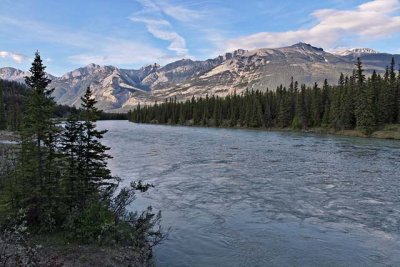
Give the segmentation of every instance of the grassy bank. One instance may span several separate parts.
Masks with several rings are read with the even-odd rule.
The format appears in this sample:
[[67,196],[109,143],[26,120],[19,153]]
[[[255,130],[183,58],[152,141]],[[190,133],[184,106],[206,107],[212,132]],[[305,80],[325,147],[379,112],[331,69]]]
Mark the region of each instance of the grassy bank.
[[[337,130],[326,128],[311,128],[307,130],[302,130],[302,132],[309,132],[323,134],[330,134],[342,136],[361,137],[368,138],[387,139],[400,140],[400,124],[388,124],[375,131],[371,134],[367,135],[362,132],[358,130]],[[294,130],[290,129],[288,130],[292,131]]]

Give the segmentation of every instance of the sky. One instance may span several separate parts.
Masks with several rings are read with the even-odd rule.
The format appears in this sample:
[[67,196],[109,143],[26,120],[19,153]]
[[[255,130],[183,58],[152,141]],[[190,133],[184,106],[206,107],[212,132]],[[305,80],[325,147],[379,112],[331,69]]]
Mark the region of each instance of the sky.
[[224,53],[238,49],[273,48],[287,46],[300,42],[305,42],[329,51],[334,51],[357,47],[367,47],[383,52],[400,54],[400,0],[239,0],[61,0],[0,0],[0,67],[12,67],[28,70],[35,52],[39,51],[49,73],[59,76],[67,72],[91,63],[136,69],[148,64],[157,63],[163,65],[184,58],[202,60],[215,57]]

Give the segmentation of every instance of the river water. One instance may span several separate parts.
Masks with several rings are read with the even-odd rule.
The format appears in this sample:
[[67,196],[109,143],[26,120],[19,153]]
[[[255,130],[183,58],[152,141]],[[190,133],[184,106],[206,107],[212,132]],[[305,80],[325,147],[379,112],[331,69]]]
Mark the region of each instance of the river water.
[[159,266],[400,266],[400,141],[394,141],[295,133],[287,133],[247,130],[143,125],[122,121],[98,121],[99,128],[108,129],[105,140],[113,157],[109,165],[114,174],[123,178],[125,184],[137,179],[152,183],[157,187],[139,195],[131,209],[143,209],[148,205],[162,211],[164,228],[170,228],[169,239],[155,249],[156,259]]

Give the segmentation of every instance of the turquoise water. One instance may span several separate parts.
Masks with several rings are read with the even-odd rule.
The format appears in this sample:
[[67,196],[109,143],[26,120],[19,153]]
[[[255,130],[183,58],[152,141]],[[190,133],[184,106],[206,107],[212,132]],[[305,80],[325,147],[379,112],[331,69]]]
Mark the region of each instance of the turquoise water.
[[106,144],[112,147],[110,153],[115,157],[109,162],[113,173],[124,179],[124,183],[139,179],[155,184],[155,188],[139,196],[131,208],[143,208],[149,205],[163,212],[163,228],[170,228],[169,238],[155,249],[158,266],[400,266],[400,179],[400,142],[395,141],[294,133],[285,133],[245,130],[181,127],[133,124],[126,121],[103,121],[98,123],[99,127],[109,129],[105,139]]

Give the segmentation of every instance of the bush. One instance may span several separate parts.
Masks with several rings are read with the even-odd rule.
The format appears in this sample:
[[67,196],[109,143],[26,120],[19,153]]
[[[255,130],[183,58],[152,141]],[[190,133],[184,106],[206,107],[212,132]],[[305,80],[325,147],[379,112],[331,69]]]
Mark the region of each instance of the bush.
[[66,232],[66,236],[68,240],[82,243],[86,243],[101,242],[103,233],[105,229],[109,228],[114,222],[114,216],[112,212],[102,203],[93,201],[89,204],[87,208],[82,210],[74,209],[71,212],[67,217],[63,227]]
[[295,116],[293,119],[292,124],[292,128],[295,129],[302,129],[302,124],[298,116]]
[[135,195],[135,191],[145,192],[153,185],[147,184],[143,184],[139,181],[138,183],[131,183],[130,187],[122,188],[120,192],[108,202],[104,202],[97,200],[92,200],[85,209],[75,209],[68,215],[63,227],[66,233],[66,236],[69,241],[84,243],[97,243],[103,245],[112,245],[117,244],[148,250],[151,254],[151,248],[161,242],[166,237],[160,226],[161,212],[154,213],[151,207],[139,214],[136,212],[129,212],[126,208],[133,202]]

